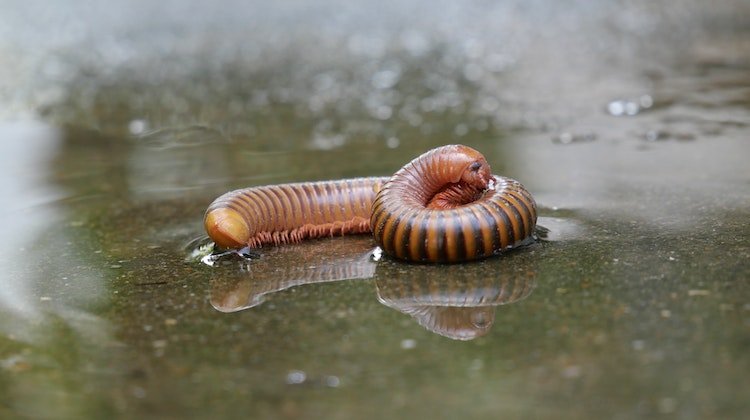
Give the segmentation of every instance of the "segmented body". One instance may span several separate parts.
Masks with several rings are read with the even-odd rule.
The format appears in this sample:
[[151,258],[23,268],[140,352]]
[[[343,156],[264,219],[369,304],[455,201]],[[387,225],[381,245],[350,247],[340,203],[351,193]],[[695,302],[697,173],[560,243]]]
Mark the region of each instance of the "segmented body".
[[452,209],[424,209],[406,200],[391,199],[391,194],[384,194],[382,199],[376,201],[373,211],[372,223],[375,238],[385,253],[400,259],[414,261],[437,262],[457,262],[484,258],[521,244],[531,236],[536,222],[536,211],[534,201],[522,185],[512,179],[494,176],[495,189],[488,191],[473,203]]
[[341,180],[274,185],[248,188],[232,191],[217,198],[207,210],[204,222],[207,233],[217,245],[223,248],[260,247],[265,244],[279,244],[299,241],[303,239],[370,232],[369,223],[372,204],[378,191],[389,178],[358,178]]
[[491,174],[488,163],[479,152],[466,146],[450,145],[431,150],[410,162],[390,178],[370,178],[256,187],[233,191],[218,198],[207,210],[204,224],[209,235],[221,248],[253,247],[299,241],[304,239],[342,234],[372,232],[384,252],[398,259],[421,262],[458,262],[484,258],[521,244],[531,236],[537,219],[535,202],[526,189],[517,181]]

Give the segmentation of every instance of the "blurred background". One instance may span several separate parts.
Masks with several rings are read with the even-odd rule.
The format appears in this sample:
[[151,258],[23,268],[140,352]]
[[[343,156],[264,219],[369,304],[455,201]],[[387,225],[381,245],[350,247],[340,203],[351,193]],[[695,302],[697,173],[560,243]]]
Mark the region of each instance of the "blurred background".
[[[0,177],[4,239],[0,244],[0,418],[23,418],[248,416],[262,418],[502,417],[541,418],[746,418],[750,413],[750,283],[750,143],[750,3],[741,0],[699,1],[296,1],[22,1],[0,0]],[[374,242],[365,236],[263,250],[260,261],[228,261],[213,268],[200,262],[203,211],[214,198],[231,189],[275,183],[391,174],[422,151],[449,143],[465,143],[483,151],[495,173],[518,179],[532,192],[540,209],[538,240],[529,247],[483,262],[436,269],[371,258]]]

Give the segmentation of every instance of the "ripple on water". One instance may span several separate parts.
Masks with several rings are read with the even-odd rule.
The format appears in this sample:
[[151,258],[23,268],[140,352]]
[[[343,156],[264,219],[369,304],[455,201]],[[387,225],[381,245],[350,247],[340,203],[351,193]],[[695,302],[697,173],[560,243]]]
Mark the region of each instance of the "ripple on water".
[[569,218],[553,217],[538,217],[536,233],[540,240],[546,242],[555,242],[576,240],[581,239],[587,235],[587,228],[580,222]]

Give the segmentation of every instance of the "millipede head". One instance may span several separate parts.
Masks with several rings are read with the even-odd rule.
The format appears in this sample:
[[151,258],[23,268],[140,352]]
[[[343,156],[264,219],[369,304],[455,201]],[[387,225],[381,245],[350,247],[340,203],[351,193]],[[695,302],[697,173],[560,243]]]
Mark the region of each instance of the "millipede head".
[[474,186],[480,189],[486,189],[488,186],[492,176],[490,167],[484,157],[478,158],[480,159],[475,160],[468,165],[462,174],[461,181],[469,185]]
[[458,172],[453,172],[459,177],[452,182],[460,182],[479,189],[486,189],[492,177],[491,169],[485,157],[478,151],[470,147],[463,145],[448,145],[436,150],[443,150],[449,158],[450,165]]

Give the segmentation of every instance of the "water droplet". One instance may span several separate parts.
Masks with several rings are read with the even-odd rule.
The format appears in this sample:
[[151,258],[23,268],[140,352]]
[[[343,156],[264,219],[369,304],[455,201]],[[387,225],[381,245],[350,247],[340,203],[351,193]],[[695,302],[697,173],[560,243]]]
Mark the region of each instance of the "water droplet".
[[632,348],[637,351],[642,351],[645,347],[645,341],[643,340],[633,340],[631,343]]
[[420,126],[423,122],[423,118],[419,115],[417,114],[413,114],[408,117],[408,121],[409,123],[412,127],[416,127]]
[[148,122],[142,119],[135,119],[130,121],[128,125],[128,131],[133,135],[140,135],[146,132],[148,128]]
[[387,120],[392,117],[393,111],[391,107],[386,105],[379,105],[373,112],[373,114],[377,119],[382,120]]
[[410,349],[414,349],[416,346],[416,340],[412,339],[405,339],[401,341],[401,348],[406,350]]
[[624,114],[624,102],[619,100],[615,101],[611,101],[607,106],[607,110],[610,114],[611,115],[616,116],[620,116]]
[[297,370],[293,370],[288,373],[286,377],[286,383],[289,384],[295,385],[304,383],[306,379],[306,373],[303,371]]
[[626,100],[616,100],[611,102],[607,106],[607,110],[610,115],[617,116],[633,116],[637,115],[640,111],[640,105],[634,102]]
[[645,94],[640,97],[638,102],[642,108],[649,108],[654,105],[652,104],[654,103],[653,99],[651,95]]
[[374,88],[381,89],[389,89],[396,85],[400,78],[400,71],[393,69],[385,69],[375,73],[372,77],[371,82]]
[[559,134],[554,140],[552,141],[557,140],[558,143],[563,144],[567,144],[572,143],[573,139],[573,137],[572,133],[566,132]]
[[336,376],[330,375],[332,376],[327,376],[324,378],[324,382],[326,386],[333,388],[335,388],[339,387],[340,383],[340,379]]
[[636,103],[634,102],[629,101],[625,102],[625,113],[629,116],[633,116],[638,114],[640,110],[640,106]]

